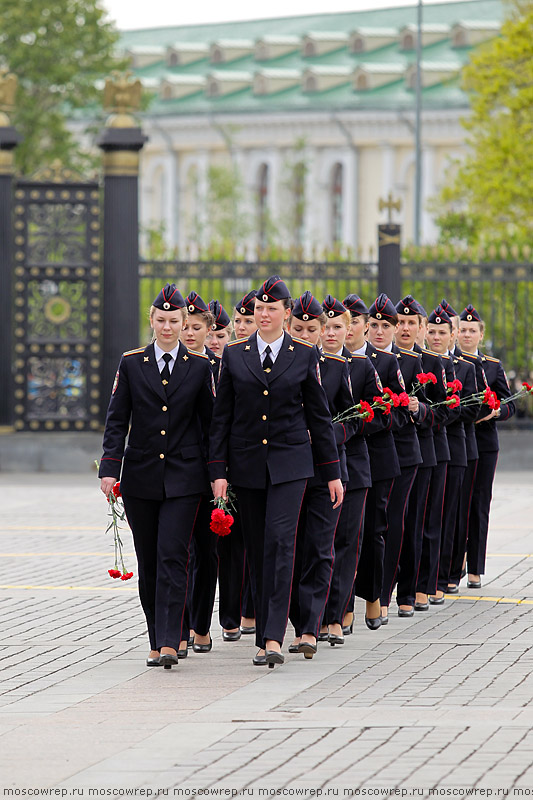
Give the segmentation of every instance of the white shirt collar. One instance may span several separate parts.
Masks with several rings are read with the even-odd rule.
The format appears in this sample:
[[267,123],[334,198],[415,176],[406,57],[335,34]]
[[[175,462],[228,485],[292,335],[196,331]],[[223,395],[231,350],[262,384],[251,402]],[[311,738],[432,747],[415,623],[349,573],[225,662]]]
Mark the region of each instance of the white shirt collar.
[[156,360],[161,370],[165,363],[163,356],[165,352],[169,352],[172,357],[172,362],[170,362],[169,367],[171,369],[174,362],[175,362],[179,348],[179,343],[170,351],[163,351],[157,343],[158,342],[154,342],[154,349]]
[[275,361],[277,356],[279,353],[284,340],[284,332],[282,332],[281,336],[272,343],[265,342],[260,335],[258,331],[257,338],[257,343],[258,351],[261,358],[267,346],[270,346],[271,352],[271,357],[272,361]]
[[359,348],[353,351],[353,354],[362,355],[366,355],[367,349],[367,342],[365,342],[362,347]]

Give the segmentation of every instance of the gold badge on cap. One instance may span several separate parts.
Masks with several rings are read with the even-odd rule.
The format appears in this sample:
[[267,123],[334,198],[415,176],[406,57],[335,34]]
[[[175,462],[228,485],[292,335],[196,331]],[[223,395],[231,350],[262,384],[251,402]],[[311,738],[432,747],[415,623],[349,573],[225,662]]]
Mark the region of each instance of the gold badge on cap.
[[244,305],[242,308],[241,306],[240,312],[241,314],[245,314],[246,309],[245,309]]
[[438,325],[439,324],[441,323],[441,319],[440,317],[436,317],[435,321]]
[[188,306],[188,311],[191,313],[193,313],[195,309],[194,304],[193,306],[192,304]]
[[376,314],[376,319],[380,320],[382,318],[382,314],[379,312],[377,313]]
[[166,302],[164,302],[163,305],[163,309],[165,310],[169,310],[170,308],[170,303]]
[[411,312],[410,311],[408,307],[404,307],[404,314],[407,315]]
[[267,300],[269,299],[267,294],[263,294],[262,296],[262,300],[265,302],[269,301]]
[[309,317],[309,315],[304,313],[302,317],[303,321],[308,321]]
[[329,312],[328,310],[328,315],[330,318],[334,316],[335,314],[334,310],[330,310]]
[[468,314],[467,317],[467,321],[472,321],[473,318],[471,314]]

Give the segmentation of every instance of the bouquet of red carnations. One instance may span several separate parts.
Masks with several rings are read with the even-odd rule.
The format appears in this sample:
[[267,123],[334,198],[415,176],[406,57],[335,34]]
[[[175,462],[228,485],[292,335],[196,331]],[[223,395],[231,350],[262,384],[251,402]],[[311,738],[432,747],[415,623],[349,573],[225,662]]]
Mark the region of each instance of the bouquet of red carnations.
[[113,529],[115,560],[115,568],[107,570],[110,576],[115,579],[119,578],[124,581],[128,580],[133,577],[134,572],[128,572],[124,564],[123,551],[123,544],[120,535],[120,529],[119,522],[127,521],[120,491],[120,482],[117,482],[114,486],[108,497],[110,521],[107,527],[106,533]]
[[210,530],[220,536],[227,536],[231,531],[231,527],[234,522],[234,517],[230,512],[230,508],[235,514],[235,497],[229,485],[227,491],[227,499],[221,497],[217,498],[212,501],[216,508],[211,512]]

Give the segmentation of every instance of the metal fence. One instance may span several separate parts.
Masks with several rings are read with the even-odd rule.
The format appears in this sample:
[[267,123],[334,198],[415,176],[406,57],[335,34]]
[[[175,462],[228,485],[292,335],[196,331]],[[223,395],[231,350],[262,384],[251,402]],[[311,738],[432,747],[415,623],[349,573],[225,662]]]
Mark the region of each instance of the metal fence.
[[214,298],[218,299],[231,316],[234,304],[253,288],[259,288],[263,281],[271,275],[280,274],[287,283],[294,298],[308,290],[321,300],[329,293],[342,300],[347,294],[354,292],[365,298],[376,297],[378,283],[378,270],[377,263],[359,262],[355,263],[333,262],[265,261],[258,262],[238,261],[145,261],[141,262],[139,268],[140,286],[141,340],[145,341],[149,334],[148,321],[148,311],[151,302],[165,282],[175,282],[184,296],[194,289],[207,302]]
[[[420,301],[429,313],[445,297],[459,313],[469,302],[475,306],[485,321],[486,329],[483,349],[503,361],[513,388],[533,379],[533,334],[529,330],[530,312],[533,308],[533,263],[496,261],[476,264],[466,260],[454,262],[417,261],[403,262],[392,268],[400,271],[402,297],[409,293]],[[175,282],[184,296],[194,288],[206,302],[216,297],[230,313],[236,301],[252,288],[258,288],[266,277],[279,273],[287,282],[294,297],[308,289],[320,299],[329,293],[342,300],[348,293],[355,292],[370,304],[383,288],[378,286],[378,264],[365,262],[231,261],[142,261],[139,267],[141,307],[141,341],[149,340],[148,311],[151,301],[166,281]],[[533,417],[530,400],[521,401],[517,418]]]

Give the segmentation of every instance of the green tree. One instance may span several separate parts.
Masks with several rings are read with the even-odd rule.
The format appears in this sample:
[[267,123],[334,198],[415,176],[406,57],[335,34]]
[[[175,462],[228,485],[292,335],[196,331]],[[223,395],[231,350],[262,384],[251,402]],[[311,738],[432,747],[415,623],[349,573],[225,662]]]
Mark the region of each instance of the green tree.
[[215,164],[208,167],[208,191],[207,206],[210,234],[210,246],[217,248],[223,247],[224,251],[231,252],[239,248],[244,242],[251,229],[248,216],[242,208],[244,193],[243,179],[239,170],[235,165]]
[[119,35],[106,18],[106,13],[96,0],[0,0],[0,62],[18,77],[19,85],[15,110],[10,116],[13,123],[24,137],[16,152],[16,165],[26,175],[58,158],[67,166],[83,169],[88,162],[77,141],[67,128],[67,114],[78,108],[89,106],[97,100],[99,94],[96,83],[114,69],[126,66],[112,54]]
[[433,204],[442,233],[442,241],[461,241],[470,244],[485,244],[489,242],[510,242],[523,243],[532,240],[533,226],[533,0],[515,0],[499,36],[476,51],[463,72],[463,84],[470,97],[471,114],[463,123],[467,133],[468,154],[465,160],[457,165],[454,179],[446,186]]

